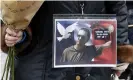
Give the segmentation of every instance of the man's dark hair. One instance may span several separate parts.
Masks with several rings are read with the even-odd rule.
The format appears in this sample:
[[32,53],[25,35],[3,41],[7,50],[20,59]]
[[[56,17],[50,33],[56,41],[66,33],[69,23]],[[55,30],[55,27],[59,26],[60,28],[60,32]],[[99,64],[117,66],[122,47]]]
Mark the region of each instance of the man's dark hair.
[[90,30],[86,28],[82,28],[79,30],[83,30],[87,33],[88,39],[89,41],[90,37]]

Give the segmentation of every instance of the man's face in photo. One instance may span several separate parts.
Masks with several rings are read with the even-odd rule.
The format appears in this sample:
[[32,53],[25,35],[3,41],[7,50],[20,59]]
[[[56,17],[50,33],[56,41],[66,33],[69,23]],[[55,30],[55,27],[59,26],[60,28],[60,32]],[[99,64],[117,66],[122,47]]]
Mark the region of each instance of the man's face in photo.
[[79,30],[78,34],[77,38],[78,37],[77,43],[75,44],[81,45],[85,45],[85,43],[89,40],[89,36],[88,36],[86,31],[81,29],[82,30]]

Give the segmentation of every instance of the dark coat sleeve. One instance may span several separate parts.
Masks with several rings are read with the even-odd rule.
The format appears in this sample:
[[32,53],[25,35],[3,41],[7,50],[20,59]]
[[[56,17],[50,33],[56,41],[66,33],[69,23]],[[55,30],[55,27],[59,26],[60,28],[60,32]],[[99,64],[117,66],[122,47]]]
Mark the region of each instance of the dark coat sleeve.
[[129,27],[133,27],[133,1],[127,1],[126,4],[127,4],[128,14],[128,23]]
[[107,13],[110,14],[116,14],[117,22],[117,43],[120,44],[127,44],[128,42],[128,30],[127,15],[127,9],[126,2],[124,1],[105,1],[105,5],[106,9],[105,7]]

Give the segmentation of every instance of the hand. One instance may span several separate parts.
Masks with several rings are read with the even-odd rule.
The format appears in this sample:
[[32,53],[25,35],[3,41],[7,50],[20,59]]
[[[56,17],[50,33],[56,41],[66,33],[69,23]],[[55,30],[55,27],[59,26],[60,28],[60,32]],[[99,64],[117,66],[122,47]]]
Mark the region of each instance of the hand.
[[107,48],[111,46],[111,41],[109,41],[102,45],[103,46],[103,48]]
[[13,30],[9,28],[6,29],[5,42],[8,47],[14,46],[17,42],[21,41],[23,34],[23,32],[21,30],[17,31]]
[[113,68],[111,68],[119,73],[120,74],[116,76],[119,76],[126,70],[129,65],[129,63],[120,63],[122,64],[117,64],[117,66]]
[[122,64],[117,64],[117,66],[111,69],[115,70],[122,71],[123,71],[128,67],[129,63],[120,63]]

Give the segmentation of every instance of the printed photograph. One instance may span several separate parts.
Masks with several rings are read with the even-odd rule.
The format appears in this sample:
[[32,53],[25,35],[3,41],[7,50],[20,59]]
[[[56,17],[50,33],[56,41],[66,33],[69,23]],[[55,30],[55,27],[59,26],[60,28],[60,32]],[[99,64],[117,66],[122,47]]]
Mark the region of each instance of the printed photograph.
[[54,26],[54,48],[53,54],[54,66],[55,68],[62,67],[99,67],[103,66],[106,67],[115,66],[116,64],[116,56],[117,58],[116,49],[116,30],[117,24],[116,19],[55,19]]

